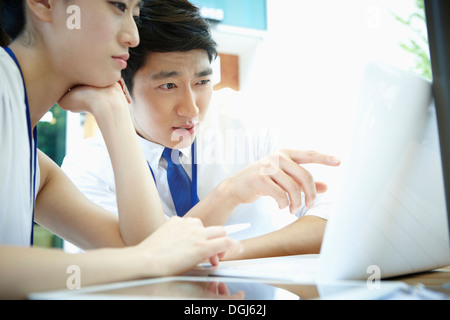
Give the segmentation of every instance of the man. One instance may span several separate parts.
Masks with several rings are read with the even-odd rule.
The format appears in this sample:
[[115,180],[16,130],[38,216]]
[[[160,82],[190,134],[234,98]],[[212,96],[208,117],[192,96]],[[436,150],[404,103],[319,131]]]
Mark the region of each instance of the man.
[[[132,98],[131,111],[133,122],[158,190],[166,216],[177,215],[199,217],[206,226],[250,222],[252,227],[234,235],[236,239],[243,240],[244,252],[227,252],[226,259],[250,258],[291,254],[314,253],[319,252],[328,213],[330,207],[315,195],[326,190],[326,185],[314,181],[312,175],[298,164],[311,162],[337,166],[340,162],[332,157],[312,152],[289,150],[275,152],[275,144],[263,134],[247,130],[236,112],[232,118],[212,97],[212,72],[211,63],[217,54],[216,45],[210,34],[207,23],[200,17],[198,9],[185,0],[155,0],[145,4],[141,11],[139,26],[140,46],[130,51],[129,67],[122,73]],[[62,167],[87,197],[113,212],[117,211],[116,206],[114,177],[108,155],[100,136],[86,142],[80,152],[67,156]],[[180,162],[186,179],[180,177],[176,184],[179,189],[173,190],[171,183],[171,174]],[[296,216],[280,212],[273,204],[273,200],[263,196],[274,198],[280,209],[288,207]],[[182,210],[178,205],[178,197],[183,194],[189,204]],[[220,197],[226,196],[234,204],[226,207],[220,206]],[[181,187],[183,179],[187,181],[187,187]],[[238,142],[225,141],[227,136]]]

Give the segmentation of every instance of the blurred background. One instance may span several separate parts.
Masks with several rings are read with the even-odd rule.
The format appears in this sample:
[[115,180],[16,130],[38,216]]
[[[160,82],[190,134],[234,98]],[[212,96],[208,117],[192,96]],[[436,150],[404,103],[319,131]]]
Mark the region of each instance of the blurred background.
[[[367,61],[383,62],[400,69],[410,71],[431,80],[431,71],[423,6],[423,0],[314,0],[191,0],[202,9],[202,15],[210,21],[213,35],[218,45],[220,55],[215,64],[215,90],[226,88],[239,92],[245,102],[241,116],[253,122],[255,126],[271,128],[279,133],[282,147],[314,150],[335,155],[345,161],[353,126],[353,114],[363,69]],[[68,114],[55,105],[38,125],[38,147],[60,165],[66,153],[75,148],[85,138],[93,135],[96,129],[95,123],[89,114]],[[339,185],[342,169],[310,166],[317,180],[326,181],[331,189]],[[61,240],[37,227],[35,245],[50,246],[61,246]]]

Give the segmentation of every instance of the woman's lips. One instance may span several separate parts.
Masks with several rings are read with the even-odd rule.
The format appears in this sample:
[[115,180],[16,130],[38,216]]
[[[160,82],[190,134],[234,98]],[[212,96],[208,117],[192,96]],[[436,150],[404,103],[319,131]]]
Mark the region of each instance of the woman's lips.
[[118,63],[122,70],[127,68],[127,61],[129,58],[129,54],[123,54],[125,55],[115,56],[111,57]]

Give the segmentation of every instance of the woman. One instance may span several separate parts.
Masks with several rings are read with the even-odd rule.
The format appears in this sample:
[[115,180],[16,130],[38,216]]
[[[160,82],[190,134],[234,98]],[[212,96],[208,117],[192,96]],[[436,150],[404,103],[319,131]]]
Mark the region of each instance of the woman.
[[[0,187],[0,296],[11,298],[25,297],[29,292],[62,288],[66,285],[68,266],[77,265],[82,272],[81,285],[85,285],[147,277],[181,274],[207,258],[215,264],[219,254],[240,245],[226,237],[223,227],[204,228],[198,219],[170,219],[166,224],[155,187],[136,137],[129,113],[126,91],[119,81],[121,70],[126,67],[129,48],[138,45],[139,38],[134,19],[139,15],[140,1],[42,0],[2,1],[2,19],[6,33],[13,40],[8,48],[0,49],[0,135],[0,175],[2,183]],[[76,112],[85,111],[94,115],[105,139],[113,165],[117,189],[119,213],[118,219],[82,196],[54,162],[35,149],[34,129],[39,119],[56,103],[67,110]],[[72,256],[56,250],[39,250],[31,247],[33,214],[35,221],[67,240],[81,247],[94,250]],[[80,20],[77,28],[68,28],[68,18]],[[126,247],[120,249],[96,249],[96,248]],[[75,6],[75,11],[68,10],[69,6]]]

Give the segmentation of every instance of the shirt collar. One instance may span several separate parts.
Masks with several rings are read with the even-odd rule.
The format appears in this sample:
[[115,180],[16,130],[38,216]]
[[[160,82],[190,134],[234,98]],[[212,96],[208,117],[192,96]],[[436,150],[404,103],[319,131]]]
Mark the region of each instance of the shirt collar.
[[[165,147],[157,143],[152,142],[141,137],[141,136],[137,135],[143,151],[144,155],[152,170],[156,170],[158,168],[161,157]],[[187,147],[179,150],[184,155],[181,157],[181,161],[184,165],[191,162],[191,146]]]

